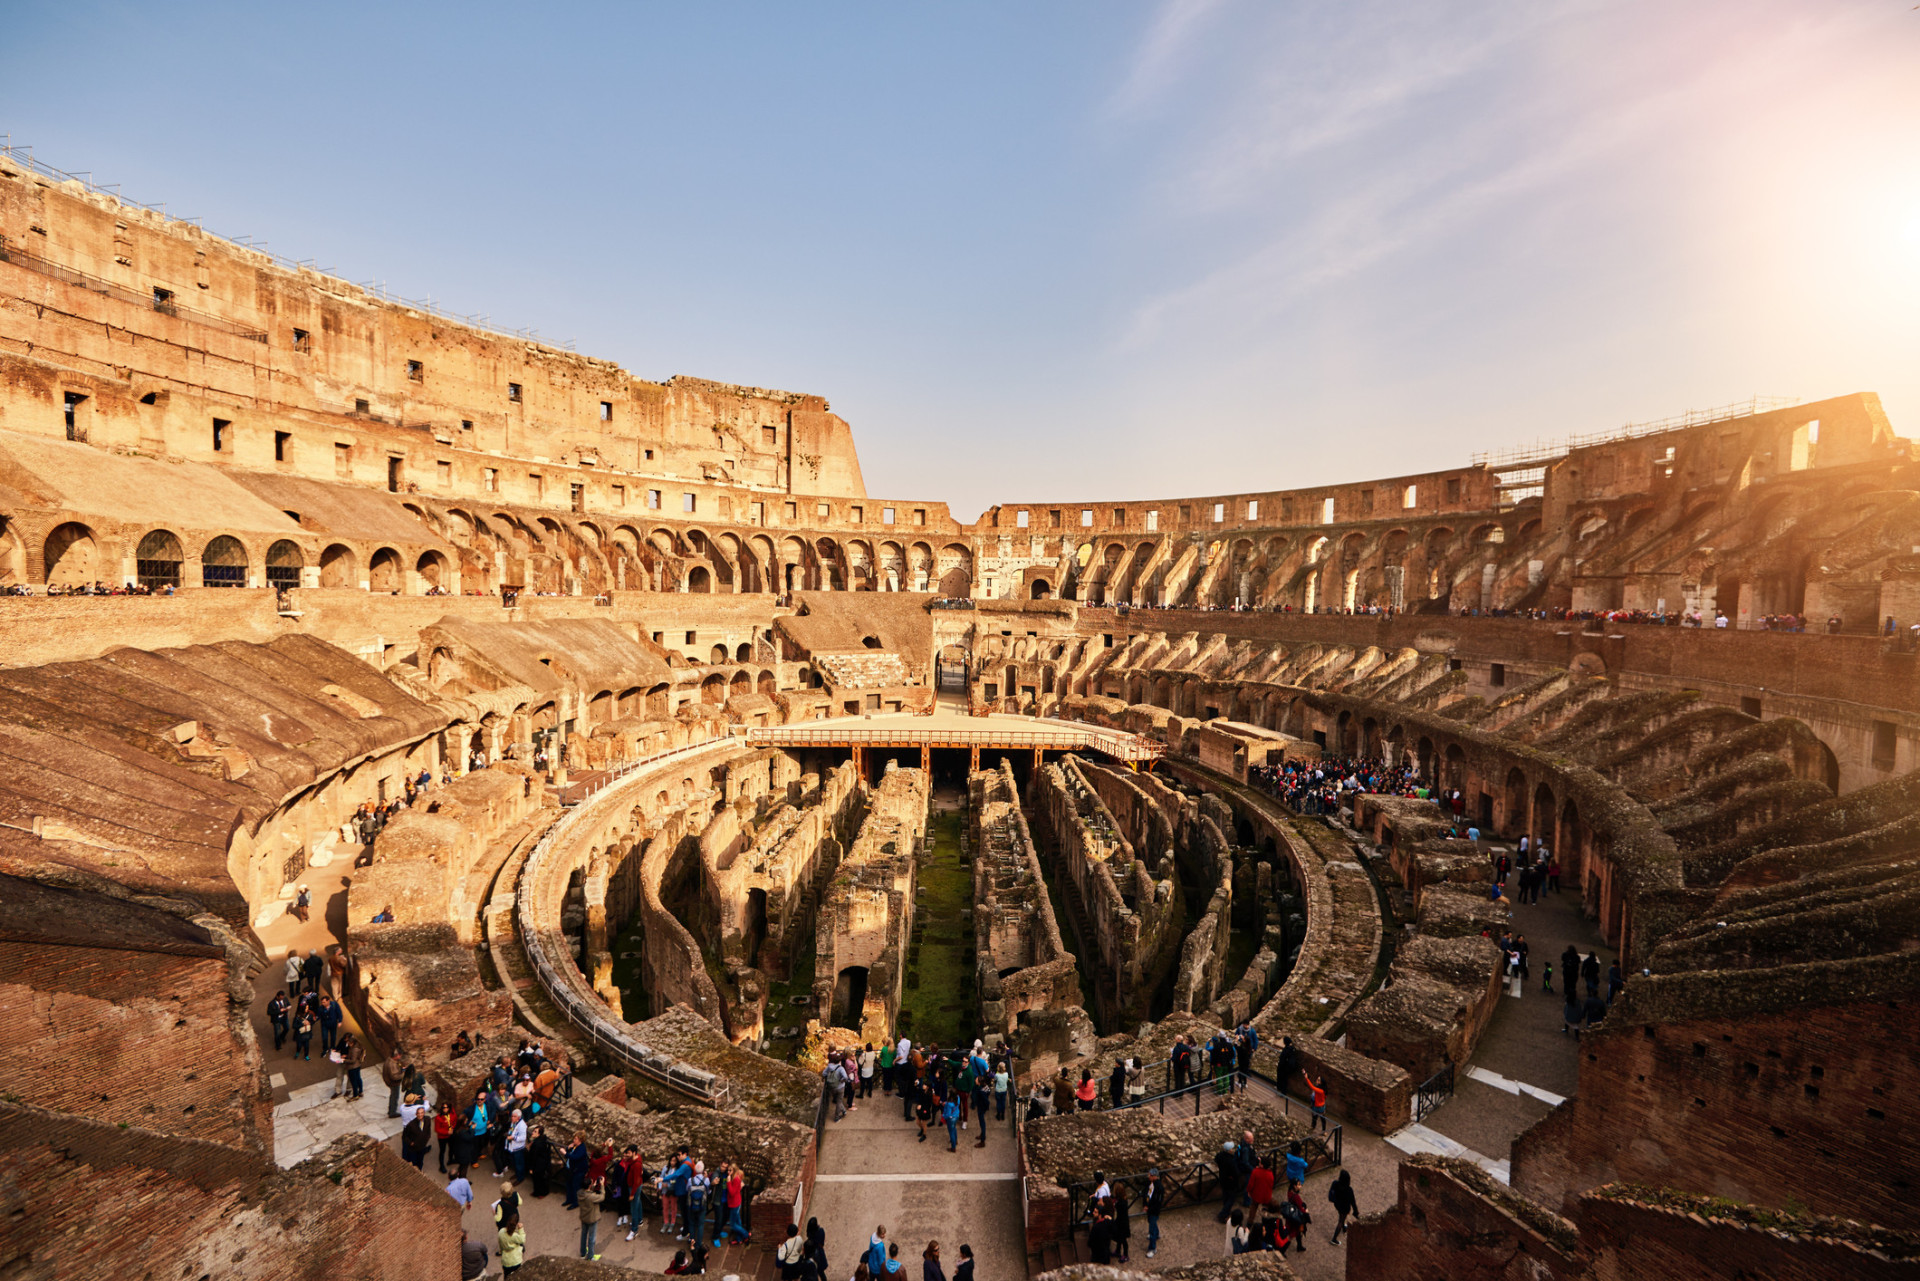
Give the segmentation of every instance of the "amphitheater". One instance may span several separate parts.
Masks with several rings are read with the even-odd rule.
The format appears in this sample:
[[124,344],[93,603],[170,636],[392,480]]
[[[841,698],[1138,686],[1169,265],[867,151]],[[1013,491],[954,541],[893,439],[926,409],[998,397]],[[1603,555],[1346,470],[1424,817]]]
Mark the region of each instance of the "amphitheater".
[[[1920,989],[1920,454],[1869,393],[1732,407],[1424,472],[1309,489],[996,504],[967,524],[933,496],[868,494],[851,429],[820,396],[676,377],[660,381],[275,259],[10,153],[0,153],[0,820],[0,1031],[13,1072],[0,1112],[1,1276],[458,1278],[462,1229],[492,1244],[488,1168],[471,1211],[407,1162],[376,1063],[408,1056],[432,1099],[466,1105],[496,1059],[532,1038],[567,1081],[543,1116],[551,1137],[637,1145],[651,1172],[678,1148],[743,1170],[751,1244],[717,1248],[709,1272],[765,1280],[787,1223],[818,1219],[846,1271],[879,1221],[901,1245],[970,1242],[984,1281],[1092,1266],[1091,1189],[1103,1176],[1137,1197],[1152,1166],[1171,1184],[1158,1252],[1128,1265],[1182,1277],[1881,1278],[1920,1272],[1920,1059],[1911,1018]],[[899,1040],[1005,1058],[1015,1104],[958,1144],[923,1143],[883,1089],[836,1121],[820,1073],[834,1052]],[[1261,1152],[1301,1144],[1315,1224],[1307,1253],[1229,1256],[1215,1216],[1220,1145],[1247,1133]],[[317,953],[369,1060],[366,1098],[333,1098],[333,1067],[276,1049],[267,1011],[289,954]],[[584,1260],[559,1191],[523,1202],[531,1279],[663,1271],[673,1239],[601,1225],[602,1259]],[[1242,1028],[1257,1042],[1243,1091],[1174,1080],[1170,1052]],[[1563,1029],[1568,950],[1625,979],[1578,1040]],[[1522,839],[1553,852],[1559,885],[1536,897],[1493,886]],[[1064,1073],[1099,1085],[1093,1109],[1032,1109]],[[1347,1172],[1360,1215],[1334,1247],[1327,1187]],[[1116,1100],[1106,1084],[1123,1059],[1142,1063],[1140,1092]],[[1528,937],[1526,976],[1508,976],[1507,935]],[[1324,1088],[1330,1126],[1310,1126],[1309,1081]],[[393,808],[376,838],[355,821],[371,805]]]

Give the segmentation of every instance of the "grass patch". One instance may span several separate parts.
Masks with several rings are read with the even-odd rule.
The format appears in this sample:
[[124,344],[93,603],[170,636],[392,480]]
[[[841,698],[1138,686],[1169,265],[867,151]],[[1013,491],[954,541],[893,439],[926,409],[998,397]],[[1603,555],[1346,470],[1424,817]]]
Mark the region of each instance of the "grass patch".
[[972,1043],[980,1028],[975,983],[972,918],[966,911],[972,906],[972,870],[963,850],[961,814],[956,811],[935,812],[930,822],[928,850],[917,870],[918,887],[924,891],[917,900],[915,923],[907,961],[908,981],[902,996],[900,1025],[914,1040],[952,1046]]

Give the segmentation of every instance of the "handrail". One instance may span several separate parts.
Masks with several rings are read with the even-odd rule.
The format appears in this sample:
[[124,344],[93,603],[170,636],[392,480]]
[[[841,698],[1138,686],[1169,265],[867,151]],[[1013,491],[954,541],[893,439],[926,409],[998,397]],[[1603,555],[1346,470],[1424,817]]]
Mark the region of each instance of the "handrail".
[[[593,1044],[629,1068],[722,1110],[730,1100],[730,1088],[713,1073],[688,1065],[631,1037],[631,1025],[608,1017],[602,1002],[584,1000],[549,959],[540,924],[534,919],[536,891],[544,871],[544,859],[555,843],[578,823],[586,807],[583,802],[550,827],[524,861],[516,894],[515,919],[524,949],[545,994]],[[626,779],[651,766],[716,748],[732,741],[726,736],[718,736],[620,765],[595,795],[603,795],[619,780]]]
[[186,319],[261,344],[268,342],[268,333],[235,321],[200,310],[166,297],[156,297],[58,263],[18,247],[0,244],[0,260],[83,289],[170,316]]
[[1163,753],[1162,745],[1138,735],[1077,722],[1060,721],[1060,730],[936,729],[903,725],[898,728],[848,725],[840,728],[824,728],[817,725],[750,727],[747,732],[748,741],[756,746],[880,746],[899,745],[1060,748],[1064,746],[1088,746],[1125,760],[1153,760]]
[[[1162,1169],[1161,1175],[1169,1207],[1180,1197],[1190,1204],[1198,1204],[1211,1199],[1219,1190],[1218,1171],[1214,1161],[1204,1159],[1179,1169]],[[1323,1140],[1311,1135],[1300,1141],[1310,1153],[1308,1174],[1342,1164],[1343,1146],[1343,1127],[1334,1125]],[[1086,1181],[1065,1185],[1069,1198],[1068,1233],[1087,1224],[1091,1219],[1096,1182]],[[1123,1185],[1132,1190],[1136,1208],[1144,1194],[1147,1177],[1145,1170],[1128,1174],[1108,1176],[1107,1182],[1112,1185]],[[1257,1153],[1261,1157],[1272,1162],[1276,1171],[1283,1170],[1288,1147],[1277,1145]]]

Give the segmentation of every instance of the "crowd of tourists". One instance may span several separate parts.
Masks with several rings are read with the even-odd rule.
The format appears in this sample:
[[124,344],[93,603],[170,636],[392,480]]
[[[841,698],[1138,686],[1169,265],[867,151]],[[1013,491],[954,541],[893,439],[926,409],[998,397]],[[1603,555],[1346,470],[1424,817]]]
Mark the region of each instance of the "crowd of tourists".
[[1323,756],[1311,761],[1289,759],[1278,765],[1252,765],[1246,770],[1249,784],[1275,797],[1299,814],[1336,816],[1355,793],[1373,793],[1429,799],[1432,793],[1417,769],[1410,766],[1396,768],[1379,759]]
[[822,1070],[823,1106],[831,1109],[833,1122],[841,1121],[864,1098],[871,1098],[877,1082],[883,1097],[899,1097],[904,1121],[918,1125],[918,1141],[927,1142],[930,1124],[936,1135],[944,1127],[951,1152],[958,1152],[959,1137],[973,1122],[976,1147],[986,1147],[988,1106],[991,1102],[997,1121],[1005,1121],[1014,1092],[1012,1059],[1003,1048],[990,1052],[977,1039],[970,1049],[952,1051],[916,1044],[903,1035],[897,1042],[884,1042],[877,1051],[870,1042],[856,1051],[831,1051]]
[[[46,584],[44,594],[49,597],[94,596],[174,596],[175,584],[165,582],[157,588],[148,584],[132,583],[112,585],[97,581],[91,584]],[[34,595],[32,586],[21,581],[0,586],[0,595],[29,596]]]

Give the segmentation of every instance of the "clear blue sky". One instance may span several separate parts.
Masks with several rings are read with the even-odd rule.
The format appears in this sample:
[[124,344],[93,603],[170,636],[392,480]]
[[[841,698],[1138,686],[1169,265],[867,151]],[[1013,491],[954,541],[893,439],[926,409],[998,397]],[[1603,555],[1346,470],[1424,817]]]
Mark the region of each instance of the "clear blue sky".
[[1472,450],[1609,427],[1766,393],[1812,398],[1877,389],[1902,434],[1920,434],[1920,17],[1911,0],[1558,0],[1554,3],[1282,3],[1278,0],[887,5],[107,4],[11,3],[0,125],[45,160],[359,279],[540,330],[653,379],[680,373],[821,393],[853,423],[872,493],[948,499],[965,519],[993,500],[1156,496],[1301,485],[1461,464]]

